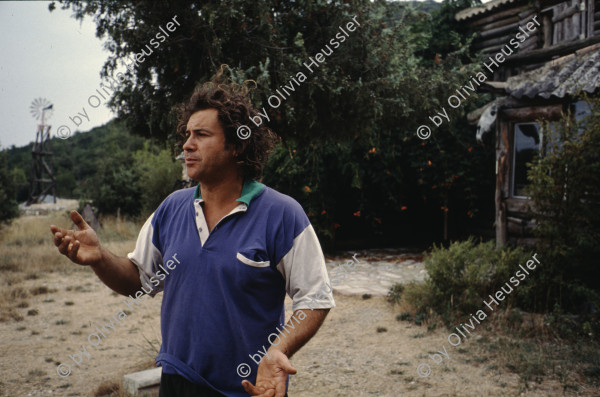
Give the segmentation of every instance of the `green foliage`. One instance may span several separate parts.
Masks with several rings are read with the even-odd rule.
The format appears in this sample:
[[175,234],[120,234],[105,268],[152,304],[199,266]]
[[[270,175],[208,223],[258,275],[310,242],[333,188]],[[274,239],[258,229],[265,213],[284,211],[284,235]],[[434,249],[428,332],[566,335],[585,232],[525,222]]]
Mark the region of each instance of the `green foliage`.
[[[115,214],[120,210],[121,215],[137,216],[150,214],[175,188],[175,182],[181,178],[182,165],[175,161],[171,152],[146,139],[130,134],[121,122],[113,121],[84,133],[77,133],[65,140],[52,139],[53,161],[57,184],[57,194],[64,198],[76,198],[85,202],[92,199],[95,207],[103,214]],[[27,178],[31,171],[31,144],[24,147],[12,149],[8,153],[9,163],[12,169],[11,175],[17,190],[19,201],[27,200],[29,184]]]
[[[470,237],[467,241],[453,243],[447,248],[434,246],[433,250],[425,259],[425,265],[428,275],[423,284],[409,284],[405,287],[404,298],[418,311],[427,313],[433,310],[441,315],[443,321],[447,324],[452,324],[457,319],[463,318],[465,314],[473,313],[482,308],[483,300],[500,289],[518,269],[518,264],[526,261],[532,255],[519,248],[514,249],[506,247],[495,248],[495,242],[477,243]],[[525,296],[523,286],[519,286],[503,301],[503,305],[507,307],[512,304],[523,304]]]
[[137,190],[143,193],[140,202],[143,215],[149,215],[154,211],[167,196],[175,190],[176,182],[182,178],[182,165],[174,159],[169,150],[165,149],[159,151],[152,147],[146,141],[143,148],[134,154],[135,163],[139,176],[137,183]]
[[8,168],[5,151],[0,151],[0,223],[8,223],[8,222],[19,215],[18,206],[16,200],[16,191],[14,178]]
[[13,168],[11,171],[11,177],[13,181],[16,194],[16,198],[17,202],[22,202],[27,200],[28,196],[29,185],[30,185],[25,172],[23,168]]
[[455,14],[461,10],[482,4],[480,0],[444,0],[440,7],[431,12],[431,24],[427,25],[429,28],[427,34],[429,40],[427,45],[422,54],[423,58],[432,62],[436,59],[436,53],[443,58],[448,54],[462,49],[468,51],[470,40],[468,40],[469,36],[469,29],[467,24],[455,20]]
[[[67,139],[53,138],[51,142],[53,167],[57,183],[57,194],[63,198],[89,198],[90,192],[94,187],[96,173],[101,167],[101,162],[115,162],[131,163],[132,154],[143,145],[144,139],[129,133],[122,123],[112,121],[102,126],[94,128],[86,133],[76,133]],[[28,180],[31,176],[32,159],[31,155],[32,143],[23,147],[11,149],[7,154],[9,167],[17,184],[18,191],[17,195],[19,202],[27,201],[29,186]]]
[[600,254],[600,100],[591,100],[591,113],[579,121],[569,114],[556,123],[543,124],[544,145],[539,157],[531,165],[528,175],[530,186],[529,194],[533,200],[532,215],[536,222],[535,233],[539,239],[538,250],[543,254],[545,266],[540,271],[535,288],[532,292],[533,306],[536,310],[547,311],[557,305],[565,310],[588,311],[591,307],[600,308],[600,289],[597,281],[600,276],[598,261]]
[[90,195],[99,211],[104,214],[116,214],[118,210],[123,215],[136,217],[141,215],[145,217],[152,213],[165,198],[176,189],[176,183],[181,177],[181,164],[175,161],[170,151],[166,149],[162,149],[146,141],[141,149],[133,153],[129,151],[118,151],[109,158],[100,160],[98,173],[94,177],[94,182],[90,189]]
[[108,163],[104,162],[96,176],[97,182],[91,190],[91,198],[101,214],[113,214],[119,212],[124,215],[138,216],[141,212],[140,200],[142,193],[138,188],[139,174],[135,168],[128,168],[128,163]]

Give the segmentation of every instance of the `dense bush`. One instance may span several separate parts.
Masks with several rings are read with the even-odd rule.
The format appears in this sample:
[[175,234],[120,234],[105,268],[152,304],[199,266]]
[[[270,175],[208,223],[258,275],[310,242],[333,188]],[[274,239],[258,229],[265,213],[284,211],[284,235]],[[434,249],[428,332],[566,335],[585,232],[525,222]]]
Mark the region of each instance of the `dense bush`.
[[571,312],[597,312],[600,308],[600,268],[597,261],[600,256],[600,100],[596,99],[590,103],[591,111],[585,118],[568,114],[558,122],[544,125],[544,146],[539,158],[533,162],[528,177],[531,184],[529,194],[533,200],[532,215],[537,224],[535,231],[538,238],[538,251],[543,252],[545,265],[541,270],[531,296],[533,309],[537,311],[548,311],[558,307]]
[[134,156],[135,160],[135,165],[139,174],[139,178],[137,182],[137,186],[142,195],[140,204],[143,216],[149,216],[160,204],[167,196],[175,190],[176,182],[182,178],[182,164],[175,160],[169,150],[165,149],[159,150],[146,143],[143,149],[136,152]]
[[15,182],[11,173],[8,169],[6,158],[6,154],[4,151],[0,151],[0,224],[5,223],[18,216],[18,207],[15,199],[16,195],[16,191]]
[[[440,314],[445,324],[452,324],[456,319],[485,308],[483,300],[489,300],[488,296],[499,290],[514,274],[519,269],[518,264],[525,264],[532,254],[526,252],[520,248],[515,249],[507,247],[495,248],[495,242],[477,243],[470,237],[467,241],[453,243],[447,248],[434,246],[433,250],[425,259],[425,265],[428,275],[424,283],[420,284],[414,283],[406,285],[403,294],[404,299],[415,308],[417,312],[431,313],[433,311]],[[519,286],[501,303],[503,307],[522,305],[525,301],[529,284],[535,283],[535,280],[526,280]]]

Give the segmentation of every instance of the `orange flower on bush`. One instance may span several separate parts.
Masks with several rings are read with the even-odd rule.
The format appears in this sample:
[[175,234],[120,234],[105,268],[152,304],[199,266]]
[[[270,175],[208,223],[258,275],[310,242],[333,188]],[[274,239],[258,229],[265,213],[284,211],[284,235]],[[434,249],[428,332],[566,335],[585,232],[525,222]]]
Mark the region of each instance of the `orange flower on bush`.
[[467,150],[469,151],[467,152],[472,152],[473,148],[471,147],[470,146]]
[[304,189],[305,192],[309,193],[313,192],[312,191],[309,186],[305,186]]
[[326,210],[323,210],[321,213],[321,215],[325,215],[326,214]]
[[407,206],[402,206],[401,209],[402,211],[407,210]]
[[376,152],[376,148],[374,147],[368,151],[368,153],[373,154]]
[[360,217],[360,214],[361,216],[360,210],[352,214],[356,217]]
[[341,227],[341,225],[336,223],[334,223],[333,226],[336,230],[338,228]]

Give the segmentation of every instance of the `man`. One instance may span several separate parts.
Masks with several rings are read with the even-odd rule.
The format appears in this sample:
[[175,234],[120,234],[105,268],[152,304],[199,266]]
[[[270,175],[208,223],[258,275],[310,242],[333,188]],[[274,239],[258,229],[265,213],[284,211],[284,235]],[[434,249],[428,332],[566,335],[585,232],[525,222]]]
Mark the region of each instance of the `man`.
[[[184,149],[188,175],[199,183],[197,187],[176,191],[169,196],[148,219],[140,232],[135,250],[125,258],[114,255],[101,246],[95,233],[75,210],[70,215],[79,230],[66,230],[51,226],[57,249],[77,264],[90,266],[106,285],[122,295],[148,294],[152,296],[163,290],[161,314],[162,346],[156,361],[162,368],[160,396],[240,396],[286,397],[288,375],[297,373],[288,359],[317,332],[331,307],[335,306],[320,245],[305,213],[296,201],[258,182],[264,163],[275,142],[275,135],[265,125],[253,128],[247,140],[238,138],[236,129],[258,113],[249,102],[246,86],[221,83],[222,69],[212,81],[196,89],[189,101],[180,107],[178,132],[185,137]],[[293,300],[294,315],[285,326],[283,305],[286,291]],[[239,370],[238,364],[244,365],[252,371],[246,380],[247,371]]]

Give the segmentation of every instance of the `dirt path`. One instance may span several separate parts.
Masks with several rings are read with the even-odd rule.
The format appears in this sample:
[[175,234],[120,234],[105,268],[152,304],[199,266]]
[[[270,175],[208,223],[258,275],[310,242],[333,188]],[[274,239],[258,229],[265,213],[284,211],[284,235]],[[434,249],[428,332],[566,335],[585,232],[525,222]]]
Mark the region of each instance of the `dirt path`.
[[[535,396],[562,395],[559,383],[545,381],[532,390],[524,390],[518,376],[488,362],[480,362],[476,337],[447,352],[449,356],[441,365],[433,365],[428,356],[446,344],[449,331],[444,329],[428,332],[426,327],[396,320],[397,311],[380,296],[364,299],[360,296],[345,296],[338,292],[361,292],[365,282],[370,283],[368,278],[391,272],[390,278],[404,266],[404,276],[421,277],[421,264],[405,262],[414,258],[395,258],[391,264],[374,273],[372,269],[355,268],[342,283],[334,286],[336,304],[319,333],[291,359],[299,374],[291,377],[290,397],[347,396]],[[42,287],[41,293],[28,299],[29,307],[18,309],[24,320],[17,322],[13,320],[0,323],[0,396],[89,396],[103,383],[118,382],[124,373],[151,367],[160,338],[159,318],[161,298],[147,299],[139,306],[129,310],[121,297],[114,294],[98,280],[90,269],[74,267],[72,272],[45,274],[39,279],[25,280],[19,285],[28,291]],[[121,309],[125,309],[126,318],[113,318],[114,330],[105,335],[91,336],[98,333],[95,327],[105,324]],[[364,252],[356,257],[376,268],[389,252],[375,254]],[[432,364],[430,377],[420,378],[415,371],[420,363]],[[57,376],[57,363],[70,365],[72,373],[67,377]],[[341,259],[349,259],[351,254],[330,259],[328,266],[332,275]],[[132,242],[125,242],[115,251],[122,254],[128,251]],[[78,366],[68,355],[82,361]],[[392,281],[379,278],[384,284]],[[85,347],[88,357],[81,353]]]

